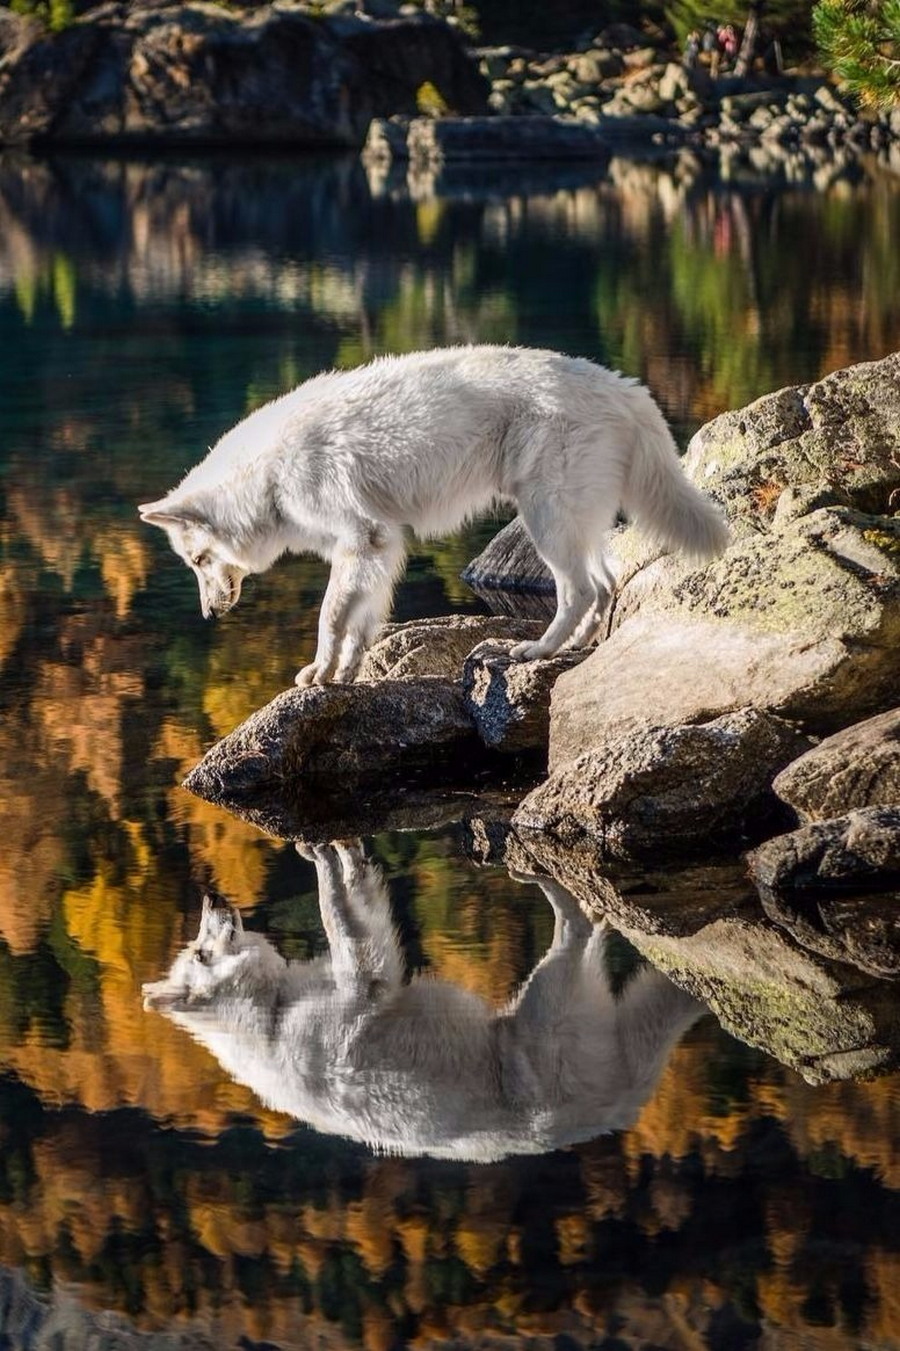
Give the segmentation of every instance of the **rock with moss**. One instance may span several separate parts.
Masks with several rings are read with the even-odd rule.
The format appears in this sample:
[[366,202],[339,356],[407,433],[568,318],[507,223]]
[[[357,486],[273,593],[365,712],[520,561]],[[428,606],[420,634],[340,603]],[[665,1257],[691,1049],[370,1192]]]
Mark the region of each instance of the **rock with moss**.
[[788,388],[763,397],[743,409],[722,414],[700,429],[691,441],[684,464],[692,480],[721,500],[739,534],[769,531],[785,515],[798,516],[825,504],[844,504],[869,514],[893,515],[895,494],[900,493],[900,352],[879,360],[841,369],[813,384]]
[[[552,690],[548,782],[529,799],[537,820],[578,827],[623,849],[646,827],[634,822],[635,802],[610,783],[607,762],[613,747],[641,746],[640,772],[650,784],[654,767],[667,794],[682,796],[703,817],[693,750],[700,726],[714,727],[745,709],[787,721],[805,734],[826,735],[896,703],[896,652],[900,643],[900,521],[891,512],[900,477],[900,355],[833,374],[814,386],[779,392],[744,409],[717,419],[694,438],[685,463],[689,476],[723,504],[732,519],[735,540],[722,557],[702,567],[662,552],[631,526],[615,536],[618,584],[608,623],[610,635],[577,669],[563,673]],[[661,837],[691,839],[690,808],[682,821],[675,809],[657,813]],[[740,819],[739,792],[738,758],[727,798],[731,820]],[[785,764],[776,757],[759,762],[771,777]],[[503,548],[517,548],[513,526]]]
[[556,683],[551,704],[550,765],[554,770],[626,730],[644,726],[672,726],[713,718],[748,705],[799,723],[806,732],[827,733],[893,704],[896,696],[896,652],[900,636],[900,520],[865,516],[849,508],[823,508],[765,533],[747,534],[715,562],[701,569],[658,558],[637,571],[619,603],[630,612],[587,660]]
[[[689,477],[723,504],[738,538],[767,533],[776,527],[825,506],[851,506],[873,516],[892,516],[900,491],[900,352],[882,359],[838,370],[814,384],[789,387],[764,396],[741,410],[723,413],[701,428],[692,439],[683,462]],[[463,576],[472,585],[483,589],[542,590],[552,589],[552,578],[535,552],[521,521],[516,517],[468,566]],[[624,585],[655,555],[641,543],[639,533],[629,528],[616,534],[613,550],[620,555]],[[616,622],[621,622],[633,606],[618,604]],[[665,570],[659,586],[664,593],[669,577]],[[891,533],[886,547],[898,548]]]

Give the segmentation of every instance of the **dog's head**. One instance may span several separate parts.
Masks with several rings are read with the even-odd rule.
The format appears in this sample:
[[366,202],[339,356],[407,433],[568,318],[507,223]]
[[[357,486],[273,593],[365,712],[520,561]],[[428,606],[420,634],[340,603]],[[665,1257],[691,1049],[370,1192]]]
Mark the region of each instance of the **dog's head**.
[[221,616],[233,607],[240,597],[242,582],[249,570],[217,535],[197,504],[170,496],[138,507],[141,519],[164,529],[176,554],[192,569],[198,582],[201,610],[204,618]]
[[179,1013],[210,1004],[221,993],[238,991],[280,971],[285,962],[263,935],[245,932],[239,911],[214,893],[204,896],[200,927],[196,938],[177,955],[167,975],[158,981],[144,984],[142,988],[144,1007],[167,1013]]

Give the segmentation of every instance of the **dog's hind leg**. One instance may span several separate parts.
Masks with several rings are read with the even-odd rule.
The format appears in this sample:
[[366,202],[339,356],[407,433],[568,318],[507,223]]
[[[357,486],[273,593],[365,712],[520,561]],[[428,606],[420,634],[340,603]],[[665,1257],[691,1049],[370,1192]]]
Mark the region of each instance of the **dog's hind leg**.
[[518,662],[553,656],[593,614],[600,601],[597,585],[591,574],[586,550],[580,540],[576,521],[568,514],[565,503],[519,499],[519,511],[537,551],[552,573],[556,586],[557,606],[555,616],[539,640],[519,643],[511,649],[511,657]]
[[331,573],[319,617],[318,640],[315,660],[299,672],[295,678],[298,685],[325,684],[334,680],[345,682],[353,679],[364,652],[389,610],[395,581],[403,566],[405,551],[402,531],[381,525],[368,524],[356,537],[339,545],[332,558]]
[[564,644],[565,650],[575,650],[588,647],[596,640],[605,623],[610,601],[616,589],[616,579],[605,558],[595,554],[589,566],[589,571],[595,587],[596,597],[595,604],[588,611],[572,635]]

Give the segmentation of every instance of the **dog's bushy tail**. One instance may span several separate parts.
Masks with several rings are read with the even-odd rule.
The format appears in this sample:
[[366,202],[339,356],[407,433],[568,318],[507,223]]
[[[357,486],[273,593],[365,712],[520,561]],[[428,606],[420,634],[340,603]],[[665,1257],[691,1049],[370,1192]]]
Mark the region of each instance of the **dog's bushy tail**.
[[690,482],[681,465],[674,440],[661,412],[647,391],[637,387],[634,394],[642,396],[636,403],[634,420],[635,443],[623,494],[622,506],[627,516],[634,521],[643,533],[668,549],[678,550],[692,560],[702,562],[721,554],[731,540],[729,528],[720,507]]

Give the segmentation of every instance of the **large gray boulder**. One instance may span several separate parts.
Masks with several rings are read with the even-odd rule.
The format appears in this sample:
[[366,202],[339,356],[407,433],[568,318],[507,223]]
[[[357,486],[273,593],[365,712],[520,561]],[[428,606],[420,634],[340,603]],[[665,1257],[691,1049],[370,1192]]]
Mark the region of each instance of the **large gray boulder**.
[[777,795],[795,810],[802,821],[812,821],[841,816],[856,808],[900,804],[900,709],[892,709],[887,712],[851,726],[825,739],[785,768],[775,779],[773,787]]
[[459,114],[486,111],[489,87],[455,30],[429,18],[406,17],[380,22],[359,16],[316,13],[303,5],[287,3],[248,9],[194,0],[190,3],[145,8],[110,2],[85,14],[62,32],[52,34],[30,23],[0,30],[6,54],[0,69],[0,142],[78,143],[109,142],[221,145],[270,142],[297,145],[361,146],[373,116],[417,112],[417,91],[426,82],[438,89],[447,105]]
[[691,441],[684,463],[691,478],[721,500],[736,528],[755,533],[771,529],[779,510],[797,514],[821,504],[824,496],[871,514],[893,514],[893,494],[900,489],[900,352],[882,359],[837,370],[812,385],[787,388],[760,398],[746,408],[722,414],[700,429]]
[[[737,536],[767,534],[775,525],[828,505],[853,506],[865,513],[891,515],[900,485],[900,352],[882,359],[838,370],[813,384],[789,387],[764,396],[743,409],[724,413],[703,426],[693,437],[683,461],[689,477],[723,503]],[[545,589],[553,582],[534,550],[518,517],[469,564],[463,576],[475,587]],[[627,529],[616,537],[613,550],[621,556],[625,583],[655,557]],[[617,605],[618,624],[632,612],[632,605]],[[661,592],[681,575],[660,578]]]
[[611,736],[602,746],[565,763],[522,801],[512,820],[519,830],[545,831],[567,842],[587,835],[607,854],[625,858],[655,853],[670,846],[706,845],[738,835],[752,822],[756,830],[772,805],[770,786],[775,772],[809,743],[790,723],[750,707],[709,721],[679,726],[640,727]]
[[896,653],[900,635],[900,521],[841,508],[822,508],[765,533],[749,533],[703,570],[661,558],[637,572],[616,607],[630,606],[630,614],[582,665],[559,679],[552,698],[550,767],[605,744],[627,727],[682,724],[715,717],[748,704],[800,722],[807,731],[828,732],[891,704],[896,696]]
[[451,777],[454,757],[471,762],[484,750],[465,707],[461,685],[434,677],[384,681],[368,684],[298,688],[285,691],[214,745],[184,781],[184,786],[199,796],[225,805],[283,791],[309,798],[311,805],[325,797],[336,797],[374,785],[387,786],[392,775],[421,776],[426,770],[435,781]]
[[[647,847],[653,823],[662,842],[698,840],[704,812],[713,831],[746,819],[785,761],[777,750],[755,756],[751,746],[771,715],[820,736],[897,703],[896,653],[900,644],[900,521],[891,512],[900,483],[900,355],[833,374],[814,386],[784,390],[716,420],[696,435],[685,460],[688,475],[727,507],[735,537],[725,554],[704,567],[661,553],[630,526],[615,537],[618,585],[608,622],[609,636],[588,658],[556,681],[551,698],[549,780],[523,803],[519,820],[572,837],[579,828],[618,852]],[[766,717],[737,735],[729,722],[741,709]],[[510,555],[520,548],[513,526],[503,546]],[[760,777],[743,776],[754,759]]]

